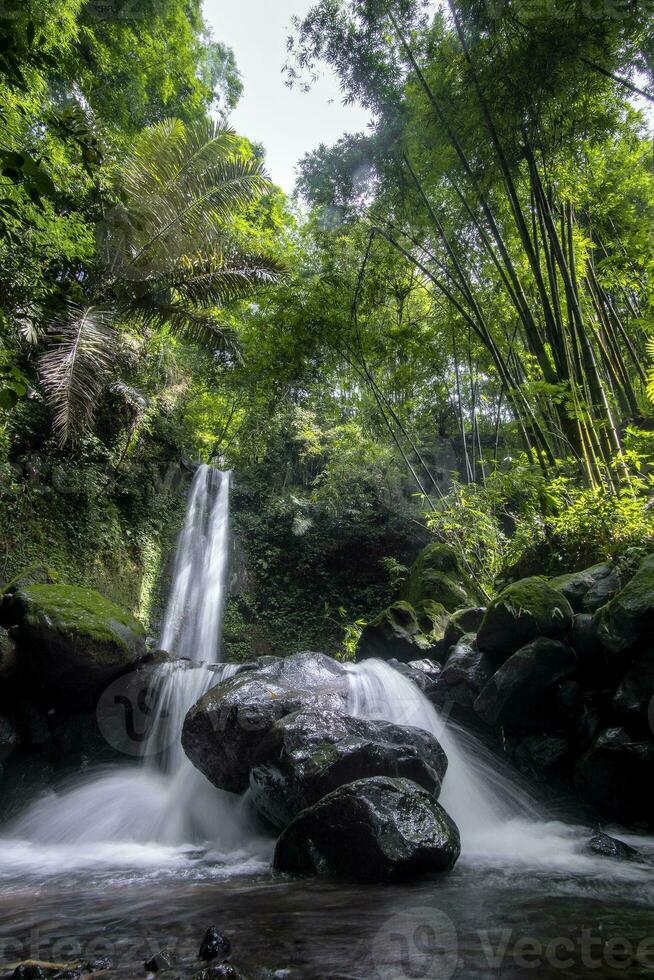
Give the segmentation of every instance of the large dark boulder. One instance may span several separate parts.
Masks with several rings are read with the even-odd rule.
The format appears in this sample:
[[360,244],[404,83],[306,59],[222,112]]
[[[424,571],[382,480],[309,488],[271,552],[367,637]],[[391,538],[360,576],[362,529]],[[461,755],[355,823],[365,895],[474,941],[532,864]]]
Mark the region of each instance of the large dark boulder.
[[613,707],[616,713],[627,722],[645,731],[651,736],[654,720],[654,648],[651,648],[638,658],[624,676],[613,698]]
[[489,680],[482,690],[474,705],[476,713],[488,724],[503,726],[539,727],[550,719],[554,706],[547,696],[561,680],[573,674],[577,665],[577,658],[573,649],[559,642],[545,638],[539,638],[525,646],[510,657]]
[[511,748],[511,757],[514,764],[521,773],[534,780],[539,780],[556,776],[561,776],[568,771],[571,747],[569,738],[563,733],[538,733],[529,735],[515,741]]
[[77,698],[85,702],[93,701],[109,682],[134,666],[145,653],[145,632],[142,625],[130,614],[96,592],[82,587],[50,584],[26,585],[11,594],[6,601],[12,623],[11,637],[15,640],[22,687],[32,696]]
[[420,619],[417,612],[408,602],[399,601],[394,603],[364,627],[356,647],[356,657],[357,661],[375,658],[387,660],[392,658],[405,663],[430,655],[435,646],[442,638],[447,617],[445,609],[432,603],[427,604],[427,611],[423,610]]
[[475,605],[478,597],[475,590],[461,566],[455,552],[448,545],[436,542],[424,548],[418,556],[410,570],[400,592],[400,599],[407,601],[416,609],[421,609],[425,603],[430,600],[441,604],[450,613],[458,609]]
[[581,795],[605,816],[624,824],[651,828],[654,824],[654,745],[650,740],[634,737],[624,728],[616,727],[603,730],[579,761],[575,773],[575,784]]
[[274,858],[274,869],[300,876],[323,875],[375,882],[404,879],[428,872],[451,870],[460,855],[460,836],[455,824],[431,794],[409,780],[376,777],[356,781],[339,788],[299,815],[286,829],[277,843]]
[[474,647],[474,635],[466,635],[453,647],[442,671],[429,693],[430,700],[440,708],[452,705],[465,709],[472,708],[482,689],[494,673],[494,667],[485,655]]
[[550,585],[565,596],[576,613],[592,613],[611,599],[620,588],[619,579],[612,565],[605,563],[600,563],[582,571],[559,575],[549,580]]
[[572,626],[573,612],[567,599],[543,578],[533,577],[511,584],[489,605],[477,635],[477,647],[499,666],[521,647],[539,637],[559,639],[565,636]]
[[346,703],[347,675],[345,669],[333,659],[321,653],[303,652],[256,670],[250,670],[230,678],[209,691],[187,714],[182,731],[182,744],[189,759],[218,788],[237,793],[243,792],[248,787],[250,770],[256,763],[258,749],[270,730],[277,721],[300,710],[343,712]]
[[252,801],[259,811],[273,826],[283,830],[299,812],[316,803],[324,796],[341,786],[359,779],[374,776],[404,777],[412,780],[438,797],[447,766],[445,753],[434,736],[419,729],[400,726],[381,721],[368,721],[329,712],[302,712],[281,719],[273,725],[257,750],[257,763],[251,771],[250,782]]
[[654,623],[654,555],[649,555],[641,564],[636,573],[623,589],[616,594],[612,600],[595,613],[594,626],[597,637],[603,646],[612,654],[617,656],[630,649],[640,637],[649,640]]

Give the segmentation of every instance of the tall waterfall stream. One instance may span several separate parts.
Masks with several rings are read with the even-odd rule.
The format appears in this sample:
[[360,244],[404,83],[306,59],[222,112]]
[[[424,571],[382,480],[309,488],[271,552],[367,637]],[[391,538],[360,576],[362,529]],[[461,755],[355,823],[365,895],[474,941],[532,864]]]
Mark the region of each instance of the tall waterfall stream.
[[[256,827],[246,800],[214,789],[186,759],[179,739],[184,716],[201,695],[235,669],[220,662],[220,632],[227,580],[230,476],[203,465],[195,475],[174,561],[171,588],[160,645],[181,660],[158,667],[152,725],[140,759],[127,760],[124,765],[81,774],[33,802],[0,830],[0,942],[24,944],[23,935],[39,929],[49,953],[55,940],[74,935],[83,954],[92,937],[104,936],[122,967],[114,976],[142,976],[141,946],[147,941],[191,949],[196,933],[215,919],[244,938],[243,957],[252,970],[279,969],[278,977],[312,977],[499,976],[479,935],[486,928],[492,947],[495,931],[518,926],[521,935],[567,936],[582,923],[610,922],[620,935],[641,935],[648,907],[654,899],[653,867],[608,861],[581,853],[590,829],[550,818],[541,805],[475,739],[448,723],[410,680],[379,660],[347,666],[347,700],[351,714],[423,728],[437,735],[450,761],[440,800],[461,829],[462,856],[454,872],[432,881],[389,887],[341,885],[319,881],[291,882],[270,876],[273,840]],[[471,966],[459,974],[456,956],[439,960],[430,972],[405,972],[379,938],[409,907],[452,925],[454,938],[442,938],[450,955],[452,943],[469,954]],[[538,972],[539,976],[585,976],[584,968],[570,972]],[[501,976],[524,976],[510,959]],[[654,850],[652,842],[639,838],[639,846]]]

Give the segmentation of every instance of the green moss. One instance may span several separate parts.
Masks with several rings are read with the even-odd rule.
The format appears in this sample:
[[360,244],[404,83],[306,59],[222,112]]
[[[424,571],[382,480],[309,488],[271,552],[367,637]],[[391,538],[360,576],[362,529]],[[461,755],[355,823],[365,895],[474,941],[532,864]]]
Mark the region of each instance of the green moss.
[[146,635],[142,624],[129,613],[94,591],[79,586],[59,585],[31,585],[16,593],[16,600],[23,609],[25,625],[34,629],[41,629],[45,626],[67,636],[84,637],[97,641],[116,644],[127,650],[130,637],[142,638]]
[[476,598],[474,591],[461,571],[457,557],[451,548],[441,543],[433,543],[424,548],[412,566],[400,593],[400,598],[407,601],[417,608],[422,606],[428,600],[440,603],[450,612],[472,603]]
[[595,615],[594,624],[596,635],[605,648],[614,653],[618,653],[629,648],[636,642],[644,622],[649,624],[654,614],[654,555],[650,555],[642,562],[634,576],[620,592],[606,605],[599,609]]
[[572,625],[573,610],[568,600],[542,577],[531,577],[509,585],[490,605],[487,610],[478,633],[479,648],[488,654],[500,657],[504,660],[522,646],[540,636],[554,638],[562,636]]
[[45,565],[39,564],[34,564],[23,570],[17,575],[3,586],[1,593],[6,594],[15,592],[32,585],[39,584],[55,584],[59,582],[60,578],[59,574],[53,569]]

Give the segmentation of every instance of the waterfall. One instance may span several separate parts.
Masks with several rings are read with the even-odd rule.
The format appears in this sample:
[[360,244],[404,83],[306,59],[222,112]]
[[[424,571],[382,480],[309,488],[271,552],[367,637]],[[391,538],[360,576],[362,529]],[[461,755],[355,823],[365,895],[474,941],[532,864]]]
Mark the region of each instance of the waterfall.
[[171,586],[159,644],[177,659],[158,667],[149,682],[151,724],[139,764],[90,773],[34,802],[8,829],[12,840],[4,842],[20,864],[34,859],[40,866],[129,865],[177,865],[200,848],[231,869],[258,867],[270,847],[253,836],[242,800],[214,788],[191,764],[181,747],[181,731],[186,712],[205,692],[236,671],[234,665],[218,664],[228,565],[230,473],[223,473],[203,464],[196,472],[189,495],[184,524],[177,543]]
[[[584,854],[581,849],[590,834],[588,828],[566,824],[550,818],[543,808],[508,770],[503,769],[502,763],[474,737],[443,717],[414,683],[384,662],[372,659],[348,666],[347,699],[349,712],[358,717],[420,728],[433,734],[441,744],[448,758],[448,766],[439,801],[457,824],[461,833],[463,863],[494,865],[505,868],[515,864],[583,873],[606,872],[606,860]],[[629,874],[630,868],[621,868],[620,873]]]
[[202,464],[196,472],[191,489],[185,521],[176,550],[171,588],[163,623],[160,646],[177,657],[214,664],[219,660],[221,618],[224,606],[229,536],[229,494],[231,475]]

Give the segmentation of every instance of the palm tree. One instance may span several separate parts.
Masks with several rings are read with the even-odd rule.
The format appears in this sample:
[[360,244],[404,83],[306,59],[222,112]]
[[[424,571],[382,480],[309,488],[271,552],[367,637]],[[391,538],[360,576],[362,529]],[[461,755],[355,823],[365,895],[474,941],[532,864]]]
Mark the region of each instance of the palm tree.
[[174,333],[218,349],[233,345],[233,338],[220,327],[215,310],[227,302],[246,296],[259,286],[277,282],[283,273],[282,264],[271,255],[253,255],[242,249],[233,230],[233,218],[257,201],[272,186],[260,162],[242,152],[240,140],[233,131],[211,120],[189,125],[172,118],[145,129],[138,137],[115,182],[115,204],[99,228],[99,271],[85,287],[86,302],[68,305],[64,315],[50,325],[48,332],[53,341],[40,359],[41,380],[54,414],[54,425],[61,443],[76,441],[90,425],[99,398],[111,376],[116,354],[117,325],[122,322],[142,330],[165,326]]

